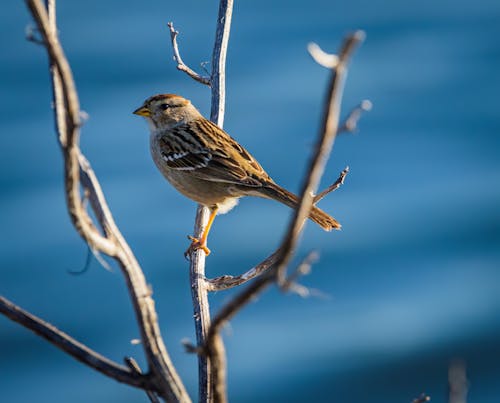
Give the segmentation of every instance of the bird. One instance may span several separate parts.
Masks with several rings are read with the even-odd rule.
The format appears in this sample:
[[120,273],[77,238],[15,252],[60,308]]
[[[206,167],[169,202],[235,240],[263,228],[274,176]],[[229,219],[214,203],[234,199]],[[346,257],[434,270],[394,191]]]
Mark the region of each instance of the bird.
[[[133,113],[146,119],[150,130],[150,151],[155,164],[168,182],[182,194],[192,200],[209,208],[210,214],[207,225],[199,238],[189,236],[191,243],[185,254],[186,256],[195,250],[202,249],[207,256],[211,251],[207,246],[208,235],[217,214],[225,214],[236,205],[240,197],[253,196],[275,200],[292,208],[297,208],[299,201],[298,197],[275,182],[248,151],[220,127],[204,117],[189,100],[175,94],[158,94],[148,98]],[[317,207],[313,205],[308,218],[327,231],[342,228],[338,221]]]

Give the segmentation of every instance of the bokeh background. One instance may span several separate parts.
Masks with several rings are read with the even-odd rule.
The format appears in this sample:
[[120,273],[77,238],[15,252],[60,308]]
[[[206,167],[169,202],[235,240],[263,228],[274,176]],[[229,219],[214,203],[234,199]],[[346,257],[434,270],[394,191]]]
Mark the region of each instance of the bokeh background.
[[[392,0],[318,1],[258,1],[236,1],[228,56],[226,129],[254,154],[277,182],[297,192],[318,127],[327,72],[312,61],[304,49],[311,40],[334,52],[346,32],[360,28],[367,32],[367,41],[355,55],[346,88],[344,113],[365,97],[373,101],[374,109],[363,117],[358,134],[341,136],[336,143],[322,186],[328,185],[347,164],[352,169],[343,188],[320,203],[343,223],[343,231],[330,234],[308,224],[296,260],[316,248],[322,256],[303,284],[319,291],[321,297],[303,299],[270,289],[232,321],[225,334],[229,365],[229,395],[233,402],[409,402],[423,391],[431,395],[433,402],[447,402],[447,370],[454,357],[464,359],[470,384],[469,402],[500,402],[500,161],[499,157],[500,3],[496,0],[422,0],[414,3]],[[169,350],[192,395],[196,398],[196,361],[181,346],[181,338],[194,339],[187,266],[182,254],[192,229],[195,205],[175,192],[157,172],[149,156],[146,122],[130,113],[148,96],[162,91],[183,94],[208,115],[210,98],[208,89],[175,70],[166,23],[174,20],[184,60],[198,70],[199,63],[210,59],[218,4],[214,1],[95,1],[58,3],[60,37],[72,66],[82,105],[90,117],[82,130],[82,147],[98,175],[117,222],[137,256],[153,289],[162,329]],[[24,40],[30,17],[22,1],[6,5],[0,15],[0,224],[0,293],[115,360],[131,354],[143,364],[141,347],[130,343],[138,334],[123,281],[117,268],[111,274],[94,261],[84,275],[69,274],[84,267],[87,250],[70,225],[64,203],[61,156],[54,135],[45,50]],[[94,373],[6,318],[0,318],[0,400],[7,402],[146,402],[145,394]],[[212,276],[238,273],[258,262],[278,245],[291,211],[271,201],[246,198],[230,214],[217,218],[211,237],[207,272]],[[232,296],[230,292],[211,296],[213,311]]]

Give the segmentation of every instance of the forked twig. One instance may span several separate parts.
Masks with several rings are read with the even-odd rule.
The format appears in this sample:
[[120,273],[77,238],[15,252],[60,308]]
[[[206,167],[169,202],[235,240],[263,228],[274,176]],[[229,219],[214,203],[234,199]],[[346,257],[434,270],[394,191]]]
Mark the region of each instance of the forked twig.
[[186,73],[192,78],[197,81],[205,85],[210,86],[211,82],[210,77],[203,76],[197,73],[184,63],[182,59],[178,48],[177,37],[179,32],[175,30],[172,22],[167,23],[168,27],[169,27],[174,59],[177,64],[177,69]]

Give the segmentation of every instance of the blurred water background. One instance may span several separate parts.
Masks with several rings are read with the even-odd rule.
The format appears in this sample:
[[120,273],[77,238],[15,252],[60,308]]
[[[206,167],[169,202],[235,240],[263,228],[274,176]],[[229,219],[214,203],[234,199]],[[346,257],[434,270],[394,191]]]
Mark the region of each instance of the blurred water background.
[[[346,31],[362,28],[369,37],[353,58],[344,99],[344,112],[366,97],[374,102],[373,111],[363,117],[358,135],[344,135],[336,142],[322,186],[330,184],[347,164],[352,168],[344,187],[320,203],[343,223],[343,231],[331,234],[308,224],[297,258],[316,248],[322,257],[302,283],[329,297],[303,299],[271,289],[234,319],[226,333],[229,367],[229,395],[232,402],[409,402],[423,391],[431,395],[433,402],[447,402],[447,368],[453,357],[465,359],[470,385],[469,402],[500,402],[500,185],[499,132],[500,4],[497,0],[347,1],[236,1],[228,58],[226,129],[247,147],[279,183],[297,192],[317,131],[327,72],[312,62],[305,50],[308,41],[316,41],[326,50],[335,51]],[[210,98],[208,89],[174,69],[166,23],[174,20],[184,60],[197,70],[200,62],[210,60],[217,8],[216,1],[95,1],[58,3],[60,38],[72,65],[83,108],[91,116],[82,131],[82,147],[98,175],[117,222],[137,256],[153,289],[162,329],[169,350],[192,395],[196,397],[196,358],[183,352],[181,338],[194,339],[187,266],[182,254],[192,229],[195,206],[165,183],[149,157],[147,124],[131,113],[147,96],[164,91],[183,94],[208,115]],[[118,362],[131,354],[144,366],[141,347],[130,343],[138,334],[122,278],[117,268],[111,274],[94,261],[86,273],[77,277],[67,272],[83,268],[87,249],[71,227],[64,205],[61,156],[54,135],[45,50],[25,40],[25,28],[31,22],[23,1],[9,3],[0,14],[0,222],[0,293]],[[0,400],[4,402],[146,402],[145,394],[94,373],[5,318],[0,318]],[[263,259],[279,242],[291,211],[275,202],[246,198],[230,214],[217,218],[209,243],[212,250],[207,269],[210,276],[239,273]],[[231,296],[231,292],[211,296],[214,311]]]

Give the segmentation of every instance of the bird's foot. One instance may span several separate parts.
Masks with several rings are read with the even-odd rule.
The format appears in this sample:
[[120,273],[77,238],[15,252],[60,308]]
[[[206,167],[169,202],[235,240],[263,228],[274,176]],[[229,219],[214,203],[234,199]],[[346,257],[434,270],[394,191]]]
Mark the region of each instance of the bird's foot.
[[184,253],[185,258],[189,259],[190,255],[195,251],[202,249],[205,253],[207,256],[211,253],[210,249],[206,246],[206,242],[203,242],[199,240],[199,239],[192,236],[187,236],[189,237],[187,238],[191,240],[191,243],[187,250]]

